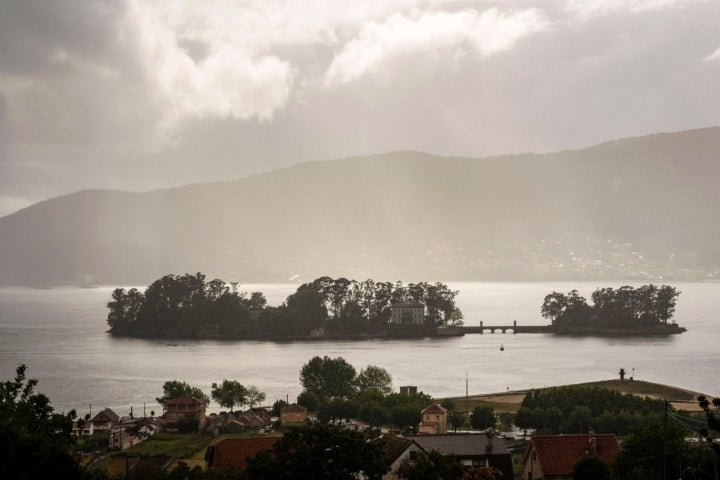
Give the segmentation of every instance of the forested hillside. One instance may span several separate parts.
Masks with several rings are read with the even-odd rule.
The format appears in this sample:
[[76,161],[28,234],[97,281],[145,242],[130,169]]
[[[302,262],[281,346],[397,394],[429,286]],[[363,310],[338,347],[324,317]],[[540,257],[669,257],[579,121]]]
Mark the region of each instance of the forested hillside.
[[720,127],[621,140],[579,150],[540,155],[530,154],[477,159],[439,157],[413,151],[308,163],[239,180],[139,193],[112,191],[83,191],[42,202],[0,219],[0,284],[45,286],[59,284],[145,284],[169,272],[205,272],[210,276],[243,282],[284,281],[292,277],[306,281],[324,275],[356,278],[465,280],[607,279],[715,279],[720,271],[720,256],[716,244],[720,234],[720,219],[715,210],[720,201]]

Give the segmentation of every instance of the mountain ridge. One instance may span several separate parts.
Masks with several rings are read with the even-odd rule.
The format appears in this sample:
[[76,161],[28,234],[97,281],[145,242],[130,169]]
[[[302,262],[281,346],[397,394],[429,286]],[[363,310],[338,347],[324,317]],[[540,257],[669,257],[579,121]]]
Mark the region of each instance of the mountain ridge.
[[282,281],[299,274],[304,281],[323,275],[369,278],[436,280],[511,280],[623,278],[643,280],[664,278],[715,279],[720,261],[714,247],[720,228],[712,207],[720,200],[715,184],[720,177],[720,126],[614,140],[586,148],[549,153],[527,153],[480,158],[443,156],[408,150],[306,162],[229,181],[199,183],[144,192],[88,189],[45,200],[0,219],[0,285],[115,284],[147,283],[167,273],[203,272],[223,279],[241,281]]

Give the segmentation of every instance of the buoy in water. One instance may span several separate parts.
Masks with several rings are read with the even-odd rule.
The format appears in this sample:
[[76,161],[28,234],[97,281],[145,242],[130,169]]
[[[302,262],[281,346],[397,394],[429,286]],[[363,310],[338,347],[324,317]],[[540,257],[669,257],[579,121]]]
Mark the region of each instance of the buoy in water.
[[504,347],[505,346],[501,345],[500,350],[503,351],[504,351]]

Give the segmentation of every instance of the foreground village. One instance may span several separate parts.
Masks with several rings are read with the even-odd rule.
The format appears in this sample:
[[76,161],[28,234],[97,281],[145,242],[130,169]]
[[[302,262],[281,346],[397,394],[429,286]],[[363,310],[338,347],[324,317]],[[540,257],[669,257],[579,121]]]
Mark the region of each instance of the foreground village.
[[[121,415],[109,408],[77,418],[75,414],[53,414],[46,396],[32,393],[37,380],[25,380],[25,366],[18,367],[16,381],[0,383],[8,446],[0,464],[0,478],[81,478],[91,480],[119,478],[158,479],[350,479],[462,480],[553,479],[597,480],[718,479],[720,444],[715,441],[720,425],[714,414],[720,409],[720,400],[675,388],[637,381],[620,368],[618,385],[573,385],[518,392],[514,403],[473,398],[472,409],[467,396],[463,399],[436,399],[409,385],[393,389],[391,375],[382,367],[370,365],[358,372],[343,359],[315,356],[302,367],[299,380],[304,390],[293,402],[278,400],[270,407],[262,407],[266,395],[253,385],[245,386],[231,379],[212,384],[212,399],[227,411],[208,413],[209,397],[200,389],[177,380],[165,382],[160,402],[163,412]],[[423,325],[425,305],[417,301],[394,303],[390,322],[405,329]],[[63,475],[57,455],[75,452],[72,464]],[[234,412],[234,407],[250,407]]]
[[[439,403],[432,403],[420,412],[421,420],[414,434],[381,430],[367,440],[378,444],[387,470],[382,476],[383,480],[410,478],[434,478],[406,476],[410,465],[431,453],[451,458],[462,467],[461,476],[451,478],[507,479],[573,478],[576,465],[583,459],[599,460],[609,466],[621,450],[615,434],[579,434],[518,436],[514,452],[521,460],[514,459],[506,441],[516,439],[514,434],[503,434],[491,427],[483,431],[457,433],[449,430],[448,410]],[[111,450],[125,450],[152,438],[158,431],[178,432],[180,423],[191,419],[197,427],[197,435],[210,435],[215,439],[206,450],[204,460],[206,469],[242,471],[258,452],[270,451],[286,430],[309,425],[318,421],[309,415],[307,408],[295,403],[281,407],[279,418],[271,416],[266,408],[252,408],[245,411],[206,414],[206,405],[203,400],[189,396],[180,396],[169,401],[165,412],[160,417],[120,417],[110,409],[106,408],[76,428],[76,435],[90,435],[105,432]],[[104,456],[97,460],[98,465],[105,465],[109,471],[117,471],[119,477],[132,476],[134,472],[177,467],[177,459],[124,456]],[[372,427],[354,419],[344,419],[337,422],[338,427],[353,432],[370,432]],[[400,387],[403,395],[416,395],[416,387]]]

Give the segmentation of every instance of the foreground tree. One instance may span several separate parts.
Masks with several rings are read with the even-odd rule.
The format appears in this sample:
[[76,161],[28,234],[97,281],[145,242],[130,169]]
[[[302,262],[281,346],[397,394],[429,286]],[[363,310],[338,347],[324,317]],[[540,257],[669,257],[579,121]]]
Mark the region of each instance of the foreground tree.
[[594,456],[585,456],[578,461],[574,467],[573,472],[573,480],[610,480],[611,476],[611,470],[609,465],[599,458]]
[[365,369],[361,370],[356,380],[357,387],[362,392],[370,390],[374,390],[386,395],[392,392],[392,377],[384,368],[372,365],[368,365]]
[[303,365],[300,374],[300,382],[306,391],[314,393],[321,399],[350,396],[354,392],[356,372],[355,368],[340,357],[335,358],[314,356],[307,364]]
[[453,432],[457,432],[457,429],[463,427],[467,420],[466,412],[462,412],[456,409],[448,410],[448,422],[452,428]]
[[[705,466],[704,471],[709,472],[713,471],[712,463],[714,458],[709,447],[702,443],[685,442],[687,430],[675,422],[665,420],[659,415],[635,428],[630,436],[623,440],[620,451],[613,464],[613,477],[619,480],[654,479],[668,480],[677,478],[679,472],[689,465],[696,466]],[[712,477],[701,476],[698,480]]]
[[250,408],[253,408],[255,404],[259,405],[266,400],[266,394],[258,389],[255,385],[250,385],[247,389],[247,403]]
[[6,479],[83,478],[83,473],[70,454],[70,450],[73,445],[72,423],[75,418],[74,410],[67,415],[54,413],[49,398],[42,394],[34,391],[38,382],[35,378],[26,380],[26,365],[21,365],[17,368],[14,380],[3,382],[0,386],[0,478]]
[[244,478],[256,480],[268,480],[283,479],[290,480],[321,479],[354,480],[358,478],[380,479],[383,473],[387,471],[387,467],[381,460],[380,446],[373,442],[367,442],[363,434],[330,425],[314,424],[306,427],[293,428],[275,443],[272,450],[258,453],[255,457],[249,459]]
[[491,427],[495,427],[496,420],[493,408],[489,407],[477,406],[473,411],[470,420],[472,427],[476,429],[486,429]]
[[237,381],[224,379],[220,385],[213,388],[211,392],[212,397],[220,406],[229,408],[232,413],[234,405],[241,406],[248,402],[248,389]]
[[463,467],[456,457],[442,454],[436,450],[432,450],[425,455],[419,455],[413,463],[408,462],[401,467],[399,472],[403,478],[410,480],[458,480],[462,479],[465,472]]
[[503,475],[501,471],[493,467],[475,467],[467,470],[462,477],[462,480],[503,480]]
[[720,410],[720,398],[715,398],[711,401],[707,399],[704,395],[700,395],[697,400],[705,415],[707,423],[707,428],[701,430],[700,434],[704,439],[706,443],[713,452],[712,460],[714,464],[713,471],[720,471],[720,445],[715,440],[720,432],[720,419],[716,415]]
[[197,387],[192,386],[183,381],[173,380],[171,381],[167,381],[163,386],[163,396],[155,399],[157,402],[166,407],[168,401],[181,396],[190,396],[204,401],[209,404],[209,398],[202,390]]

